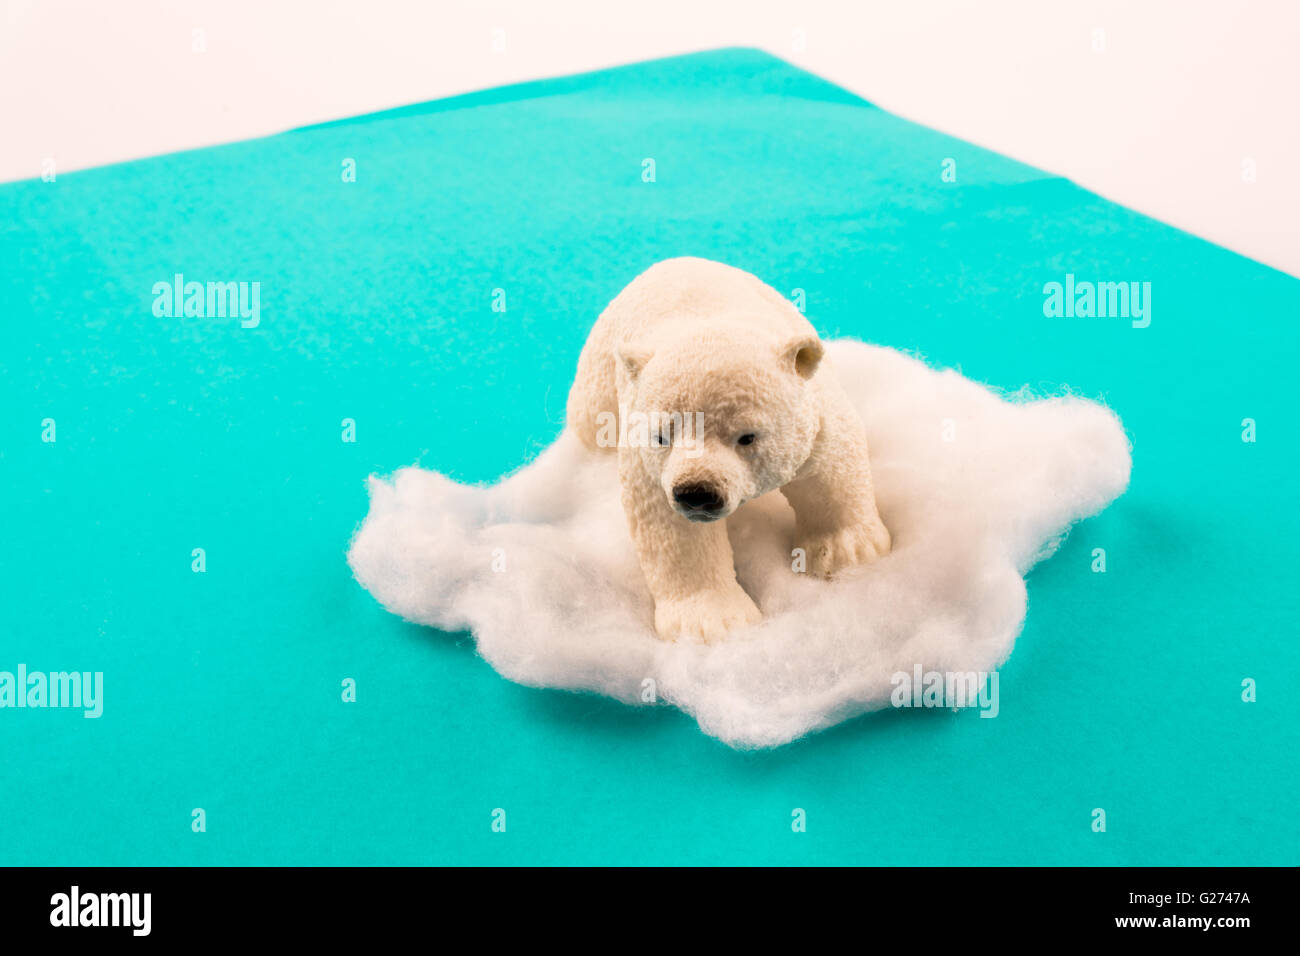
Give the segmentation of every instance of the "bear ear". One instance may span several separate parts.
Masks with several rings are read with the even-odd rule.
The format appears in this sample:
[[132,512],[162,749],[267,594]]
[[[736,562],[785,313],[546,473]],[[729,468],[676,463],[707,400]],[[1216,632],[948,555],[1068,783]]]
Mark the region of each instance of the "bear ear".
[[784,366],[806,380],[814,375],[824,354],[823,346],[816,334],[807,334],[798,337],[786,343],[781,350],[781,360]]
[[616,358],[627,374],[629,381],[636,381],[641,371],[653,356],[652,352],[634,347],[624,345],[616,348],[615,352]]

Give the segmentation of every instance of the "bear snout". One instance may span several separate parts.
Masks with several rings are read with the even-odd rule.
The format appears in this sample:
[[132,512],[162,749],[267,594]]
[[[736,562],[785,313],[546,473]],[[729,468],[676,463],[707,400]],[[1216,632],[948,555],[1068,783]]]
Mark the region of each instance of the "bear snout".
[[692,520],[712,520],[719,516],[725,506],[724,499],[713,486],[706,484],[693,483],[676,485],[673,489],[673,500],[682,514]]

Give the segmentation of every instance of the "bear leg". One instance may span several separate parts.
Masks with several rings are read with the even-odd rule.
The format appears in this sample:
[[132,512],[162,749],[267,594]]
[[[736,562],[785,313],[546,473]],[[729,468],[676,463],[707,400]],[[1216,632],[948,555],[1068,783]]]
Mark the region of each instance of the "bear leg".
[[825,423],[809,463],[794,480],[781,489],[796,514],[795,546],[805,552],[808,573],[826,577],[858,565],[871,563],[889,553],[892,547],[891,535],[878,514],[872,481],[866,438],[860,423],[854,418],[835,416]]
[[634,451],[621,449],[620,458],[624,508],[643,573],[654,602],[656,631],[662,639],[673,640],[684,635],[695,635],[707,641],[718,640],[733,630],[760,622],[762,613],[736,580],[733,556],[725,525],[725,519],[706,523],[688,521],[672,508],[661,488],[640,466]]

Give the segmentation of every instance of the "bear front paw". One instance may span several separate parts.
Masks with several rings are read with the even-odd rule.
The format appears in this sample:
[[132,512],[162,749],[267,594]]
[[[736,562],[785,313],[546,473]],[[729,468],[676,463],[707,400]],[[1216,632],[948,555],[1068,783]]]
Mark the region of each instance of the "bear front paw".
[[657,601],[655,609],[655,628],[661,639],[672,641],[681,636],[697,636],[708,642],[721,639],[731,631],[759,623],[763,616],[750,597],[737,585],[733,591],[715,592],[700,592],[681,599]]
[[863,564],[870,564],[889,553],[892,546],[890,533],[880,521],[871,522],[840,529],[830,532],[806,536],[798,547],[802,548],[806,556],[808,573],[822,577],[829,577],[840,571]]

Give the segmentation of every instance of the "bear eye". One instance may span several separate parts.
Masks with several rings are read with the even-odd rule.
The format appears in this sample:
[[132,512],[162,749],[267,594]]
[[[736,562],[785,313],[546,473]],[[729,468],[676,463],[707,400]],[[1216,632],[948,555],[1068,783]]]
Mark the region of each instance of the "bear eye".
[[670,446],[672,443],[671,436],[663,432],[657,432],[653,438],[654,444],[663,447]]
[[746,446],[753,444],[757,436],[753,433],[747,433],[741,435],[737,440],[737,445]]

